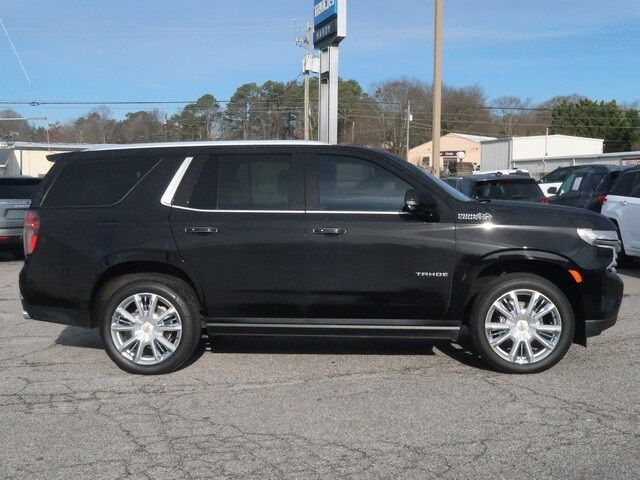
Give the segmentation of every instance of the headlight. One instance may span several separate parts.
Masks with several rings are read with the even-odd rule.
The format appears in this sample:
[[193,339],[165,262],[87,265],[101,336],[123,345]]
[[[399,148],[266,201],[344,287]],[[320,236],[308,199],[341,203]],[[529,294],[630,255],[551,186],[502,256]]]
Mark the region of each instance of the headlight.
[[618,253],[621,249],[621,243],[616,230],[595,230],[583,228],[578,228],[577,232],[581,239],[590,244],[590,245],[607,248],[613,248]]

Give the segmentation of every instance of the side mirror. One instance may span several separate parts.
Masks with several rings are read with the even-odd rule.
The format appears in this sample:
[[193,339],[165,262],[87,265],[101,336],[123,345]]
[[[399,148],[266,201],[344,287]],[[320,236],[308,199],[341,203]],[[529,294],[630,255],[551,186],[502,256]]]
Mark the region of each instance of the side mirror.
[[408,212],[423,217],[428,221],[438,221],[437,203],[434,196],[430,191],[426,190],[411,189],[406,192],[405,199],[405,207]]
[[557,194],[558,190],[558,188],[556,187],[550,187],[547,191],[548,194],[553,195]]

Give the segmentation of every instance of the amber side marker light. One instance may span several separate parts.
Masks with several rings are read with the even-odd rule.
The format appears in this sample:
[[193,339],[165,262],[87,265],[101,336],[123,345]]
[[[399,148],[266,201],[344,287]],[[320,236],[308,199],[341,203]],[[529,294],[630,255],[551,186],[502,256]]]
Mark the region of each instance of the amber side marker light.
[[583,279],[580,273],[576,270],[568,270],[569,274],[571,275],[575,282],[579,284],[583,282]]

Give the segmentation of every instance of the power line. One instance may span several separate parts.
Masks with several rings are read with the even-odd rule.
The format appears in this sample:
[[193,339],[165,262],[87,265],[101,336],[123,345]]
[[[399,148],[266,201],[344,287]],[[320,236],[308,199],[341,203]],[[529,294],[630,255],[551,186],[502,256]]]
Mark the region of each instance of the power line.
[[31,80],[24,65],[18,52],[8,32],[4,23],[0,17],[0,24],[2,27],[12,49],[17,59],[25,77],[30,87],[33,87]]

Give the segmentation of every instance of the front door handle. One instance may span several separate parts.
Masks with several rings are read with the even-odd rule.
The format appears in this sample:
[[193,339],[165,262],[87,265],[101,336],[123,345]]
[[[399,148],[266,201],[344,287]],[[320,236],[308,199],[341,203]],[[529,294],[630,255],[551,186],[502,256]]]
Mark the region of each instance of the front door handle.
[[342,228],[336,228],[330,227],[328,228],[317,228],[313,229],[313,233],[317,235],[334,236],[346,235],[347,234],[347,230]]
[[185,233],[189,234],[204,235],[208,235],[218,233],[218,229],[214,227],[188,227],[186,228],[185,229]]

